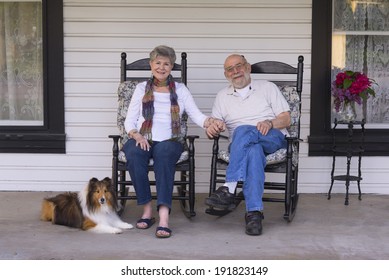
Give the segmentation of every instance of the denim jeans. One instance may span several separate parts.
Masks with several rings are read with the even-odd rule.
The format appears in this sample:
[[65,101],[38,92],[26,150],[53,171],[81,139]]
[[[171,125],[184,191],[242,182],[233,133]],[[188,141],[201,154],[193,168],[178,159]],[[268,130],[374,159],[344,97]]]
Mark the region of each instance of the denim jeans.
[[171,209],[173,188],[174,182],[176,164],[183,150],[183,145],[179,142],[168,140],[159,142],[153,141],[153,142],[149,151],[142,150],[139,146],[136,146],[136,141],[133,139],[129,139],[125,144],[123,148],[127,160],[126,167],[129,172],[136,192],[138,205],[144,205],[152,200],[148,170],[149,160],[153,157],[154,165],[153,163],[156,184],[157,198],[157,209],[160,205],[164,205]]
[[263,205],[262,198],[264,190],[265,174],[264,170],[266,165],[266,155],[272,153],[281,148],[286,148],[287,142],[283,133],[277,129],[271,129],[267,135],[262,135],[255,126],[249,125],[243,125],[236,128],[233,135],[231,144],[229,145],[230,159],[226,174],[226,182],[232,182],[243,181],[243,194],[245,198],[246,208],[247,211],[263,211]]

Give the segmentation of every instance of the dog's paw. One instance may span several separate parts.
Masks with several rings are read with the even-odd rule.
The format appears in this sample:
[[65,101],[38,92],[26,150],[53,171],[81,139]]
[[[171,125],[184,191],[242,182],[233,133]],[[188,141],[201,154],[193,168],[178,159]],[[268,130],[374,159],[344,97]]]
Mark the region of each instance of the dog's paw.
[[118,228],[112,228],[112,229],[111,233],[116,234],[120,234],[124,231],[122,229]]
[[133,225],[128,223],[125,223],[121,224],[120,228],[125,229],[132,229],[133,227]]

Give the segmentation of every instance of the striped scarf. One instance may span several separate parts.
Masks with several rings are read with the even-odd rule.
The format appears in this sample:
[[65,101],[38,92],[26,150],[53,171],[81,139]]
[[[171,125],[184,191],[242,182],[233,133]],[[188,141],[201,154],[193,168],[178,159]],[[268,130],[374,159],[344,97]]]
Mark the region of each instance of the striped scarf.
[[168,86],[170,92],[171,110],[170,108],[171,114],[172,138],[178,138],[180,135],[180,118],[179,114],[180,110],[177,99],[178,99],[176,92],[175,83],[172,76],[170,74],[166,81],[159,81],[153,77],[148,80],[146,86],[145,90],[145,94],[142,101],[143,105],[142,114],[145,120],[142,125],[140,132],[147,140],[152,141],[152,129],[154,110],[154,102],[153,85],[159,87],[164,86]]

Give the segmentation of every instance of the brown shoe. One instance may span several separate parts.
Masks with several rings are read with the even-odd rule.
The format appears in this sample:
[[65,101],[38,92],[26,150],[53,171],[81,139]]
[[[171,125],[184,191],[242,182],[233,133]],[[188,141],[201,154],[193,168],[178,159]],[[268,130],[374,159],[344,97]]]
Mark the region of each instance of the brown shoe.
[[246,227],[246,234],[251,235],[261,235],[262,233],[262,220],[264,217],[262,212],[260,211],[251,211],[247,213],[246,213],[245,217]]

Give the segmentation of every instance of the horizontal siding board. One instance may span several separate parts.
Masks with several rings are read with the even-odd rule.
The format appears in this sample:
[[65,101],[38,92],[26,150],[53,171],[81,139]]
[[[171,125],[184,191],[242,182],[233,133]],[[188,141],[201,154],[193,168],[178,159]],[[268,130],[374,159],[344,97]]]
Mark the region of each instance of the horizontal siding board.
[[[137,34],[152,34],[156,32],[156,24],[161,31],[162,29],[162,34],[178,36],[182,35],[183,37],[197,36],[201,35],[206,37],[211,36],[229,36],[232,34],[238,34],[242,36],[246,35],[253,36],[269,36],[293,34],[297,36],[304,36],[310,32],[311,27],[309,22],[303,23],[295,23],[287,22],[287,24],[283,24],[279,22],[271,23],[265,23],[247,22],[239,24],[230,21],[222,23],[204,22],[185,23],[175,22],[166,22],[162,21],[154,22],[145,21],[143,22],[83,22],[69,22],[64,30],[66,34],[82,33],[89,34],[107,34],[115,30],[114,35],[126,34],[131,33],[133,36]],[[258,27],[260,23],[261,28]]]
[[[120,9],[113,6],[102,9],[98,7],[68,7],[66,15],[66,22],[75,21],[97,21],[128,22],[132,21],[141,22],[148,22],[163,21],[176,22],[180,23],[205,21],[216,22],[237,22],[237,23],[250,21],[263,22],[274,22],[297,21],[301,22],[311,20],[310,6],[306,6],[301,8],[296,9],[292,14],[289,7],[236,7],[238,6],[224,7],[221,5],[211,7],[204,5],[200,7],[179,7],[181,6],[172,7],[168,6],[164,7],[124,7]],[[244,20],[236,16],[237,14],[245,14]]]
[[87,137],[96,138],[106,138],[110,140],[111,141],[113,141],[108,138],[108,135],[117,134],[118,134],[118,130],[116,126],[116,120],[115,122],[103,124],[90,124],[92,123],[84,124],[78,123],[72,124],[68,123],[66,127],[66,133],[68,137],[72,137],[89,138]]
[[98,108],[89,109],[85,108],[81,109],[71,109],[67,108],[65,109],[66,121],[70,122],[74,122],[85,123],[83,122],[92,123],[100,123],[111,122],[116,119],[116,115],[117,113],[115,109],[115,108],[104,109]]
[[118,75],[118,70],[117,66],[103,65],[91,65],[87,66],[85,65],[81,67],[79,66],[74,67],[70,67],[68,66],[64,68],[65,76],[69,79],[76,78],[80,79],[84,78],[89,79],[94,79],[105,78],[103,79],[116,78]]
[[[88,169],[108,168],[111,164],[111,148],[98,156],[95,152],[86,154],[87,153],[73,153],[69,152],[65,155],[55,155],[39,154],[30,156],[27,154],[20,155],[20,154],[11,155],[7,154],[2,155],[2,158],[6,164],[0,163],[2,170],[1,176],[7,176],[7,178],[13,178],[16,180],[32,178],[34,177],[28,177],[22,172],[23,176],[16,176],[15,174],[24,170],[32,170],[37,171],[41,169],[43,173],[46,170],[57,170],[61,175],[61,170],[69,169],[72,170],[79,168]],[[14,172],[15,177],[9,177],[8,171],[12,170],[16,171]],[[24,165],[18,163],[23,159]],[[7,170],[8,173],[3,173],[3,170]],[[63,177],[59,177],[58,180],[64,179]],[[44,177],[38,177],[41,179]]]
[[73,79],[69,79],[65,78],[65,100],[68,93],[87,94],[91,93],[92,94],[96,94],[100,93],[105,94],[112,94],[116,99],[117,95],[117,91],[120,79],[116,78],[109,79],[104,81],[100,79],[81,79],[77,78]]
[[65,0],[64,5],[67,7],[88,7],[92,8],[97,7],[101,8],[114,7],[145,7],[149,8],[156,7],[162,8],[167,7],[173,8],[178,7],[182,8],[195,7],[203,7],[210,8],[215,7],[219,8],[226,7],[236,8],[243,7],[260,8],[273,7],[287,7],[291,8],[302,7],[311,7],[311,0],[294,0],[291,4],[291,0],[245,0],[237,4],[236,0],[200,0],[194,1],[172,0],[168,1],[150,0],[131,0],[133,1],[125,0],[117,1],[95,0],[85,0],[81,1]]
[[110,96],[107,95],[101,96],[94,94],[72,95],[68,94],[66,99],[65,102],[65,107],[69,110],[73,110],[77,109],[80,110],[84,109],[84,108],[88,110],[93,109],[110,109],[117,107],[117,99],[113,94]]
[[[261,47],[262,49],[275,51],[284,49],[300,51],[309,51],[311,43],[311,39],[309,35],[296,36],[292,34],[279,37],[273,35],[263,36],[253,35],[247,36],[238,35],[211,35],[207,36],[193,35],[163,35],[152,33],[154,34],[128,34],[124,36],[119,36],[112,34],[100,34],[100,36],[88,34],[68,34],[64,41],[65,51],[69,48],[75,47],[94,50],[98,46],[101,48],[117,48],[117,46],[123,46],[123,51],[129,51],[133,48],[140,48],[148,46],[154,46],[162,44],[173,45],[177,52],[187,51],[189,49],[203,49],[201,48],[224,50],[224,52],[233,52],[245,50],[252,51]],[[149,53],[145,49],[145,54]]]
[[[222,71],[223,64],[226,57],[230,52],[223,49],[218,50],[191,50],[188,54],[188,68],[191,69],[202,68],[206,69],[211,68],[216,68]],[[297,66],[297,59],[299,55],[304,55],[304,53],[299,53],[298,51],[287,49],[282,50],[278,49],[273,49],[267,50],[256,48],[258,49],[250,49],[252,50],[245,49],[244,54],[248,62],[252,63],[258,61],[270,61],[274,60],[281,61],[285,62],[285,63]],[[310,66],[310,56],[305,54],[304,61],[305,65]],[[210,63],[212,60],[213,64]]]

